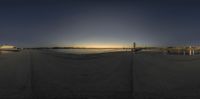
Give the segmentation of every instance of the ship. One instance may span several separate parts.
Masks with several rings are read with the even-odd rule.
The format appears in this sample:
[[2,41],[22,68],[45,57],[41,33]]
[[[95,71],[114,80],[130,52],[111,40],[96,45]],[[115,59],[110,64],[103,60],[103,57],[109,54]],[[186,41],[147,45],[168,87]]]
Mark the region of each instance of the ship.
[[11,45],[0,45],[0,51],[20,51],[20,49],[15,46]]

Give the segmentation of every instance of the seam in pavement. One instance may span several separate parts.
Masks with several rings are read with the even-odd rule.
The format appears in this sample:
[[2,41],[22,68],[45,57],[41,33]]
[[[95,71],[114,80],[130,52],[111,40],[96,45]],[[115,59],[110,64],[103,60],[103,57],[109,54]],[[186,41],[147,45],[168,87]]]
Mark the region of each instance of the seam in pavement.
[[131,58],[130,63],[130,74],[131,80],[130,78],[131,82],[130,80],[131,92],[132,98],[136,97],[135,96],[135,82],[134,84],[135,80],[134,82],[135,78],[135,68],[133,64],[133,58],[134,54],[135,53],[131,52],[130,51],[131,56],[130,60]]
[[34,73],[33,68],[34,70],[33,65],[34,67],[33,62],[33,57],[31,51],[29,51],[30,61],[30,66],[29,64],[30,68],[29,73],[30,71],[29,75],[29,79],[28,77],[29,81],[30,95],[31,98],[34,99],[35,94],[33,93],[35,92],[34,89],[34,84],[33,83],[34,79],[33,75],[34,77]]

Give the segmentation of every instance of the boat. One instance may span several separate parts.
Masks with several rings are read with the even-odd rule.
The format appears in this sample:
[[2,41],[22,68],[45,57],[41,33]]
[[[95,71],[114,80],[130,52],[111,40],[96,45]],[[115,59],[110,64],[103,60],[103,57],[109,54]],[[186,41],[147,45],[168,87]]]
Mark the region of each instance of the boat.
[[0,45],[0,51],[20,51],[20,49],[15,46],[11,45]]

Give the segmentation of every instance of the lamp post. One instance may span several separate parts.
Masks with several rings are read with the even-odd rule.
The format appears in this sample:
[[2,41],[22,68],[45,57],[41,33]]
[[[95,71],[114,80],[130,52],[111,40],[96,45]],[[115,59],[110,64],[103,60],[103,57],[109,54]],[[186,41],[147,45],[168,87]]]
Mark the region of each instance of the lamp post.
[[132,45],[131,51],[134,52],[136,48],[136,44],[137,43],[133,42],[133,47]]
[[133,64],[134,52],[136,48],[136,44],[134,41],[133,46],[131,49],[132,53],[131,51],[131,58],[130,71],[130,78],[131,76],[130,80],[131,92],[131,97],[134,98],[135,98],[135,78],[136,68]]

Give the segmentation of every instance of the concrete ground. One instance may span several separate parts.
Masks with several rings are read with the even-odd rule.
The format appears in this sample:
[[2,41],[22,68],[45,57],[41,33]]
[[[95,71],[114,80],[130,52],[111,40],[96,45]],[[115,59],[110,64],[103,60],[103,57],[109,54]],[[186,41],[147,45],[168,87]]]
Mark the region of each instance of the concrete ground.
[[154,99],[161,99],[165,98],[170,99],[199,99],[200,97],[200,56],[190,56],[166,55],[151,53],[139,53],[141,54],[136,54],[135,53],[133,62],[135,74],[134,73],[135,92],[136,97],[150,97]]
[[121,52],[101,54],[81,55],[67,54],[43,50],[23,50],[25,51],[2,54],[0,56],[0,99],[48,99],[134,99],[200,99],[200,56],[186,56],[168,55],[164,55],[157,53],[152,53],[146,52],[133,54],[129,52]]
[[130,87],[132,84],[132,76],[130,72],[131,64],[131,53],[110,53],[104,54],[82,55],[78,55],[58,53],[50,51],[25,50],[25,51],[3,54],[0,55],[0,80],[0,98],[28,98],[41,99],[46,98],[51,99],[61,99],[65,98],[78,99],[83,99],[87,98],[96,99],[117,99],[132,98],[132,88]]

